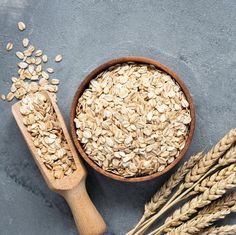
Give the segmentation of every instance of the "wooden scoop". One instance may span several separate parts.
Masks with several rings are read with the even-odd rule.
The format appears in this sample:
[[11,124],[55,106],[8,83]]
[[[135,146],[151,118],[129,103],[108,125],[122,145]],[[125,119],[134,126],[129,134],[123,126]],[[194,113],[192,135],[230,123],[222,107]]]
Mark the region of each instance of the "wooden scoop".
[[59,121],[61,125],[65,138],[67,141],[73,156],[77,168],[70,176],[65,176],[61,179],[55,179],[51,171],[48,169],[46,167],[37,153],[37,151],[32,141],[30,133],[27,130],[22,120],[22,116],[20,112],[20,101],[12,106],[12,112],[19,127],[25,139],[37,165],[39,168],[49,188],[63,196],[69,205],[73,214],[73,216],[80,234],[83,235],[98,235],[104,233],[106,229],[105,223],[103,219],[93,204],[88,195],[85,186],[85,181],[87,173],[80,160],[71,139],[62,116],[57,105],[52,97],[46,92],[42,92],[47,98],[51,103],[57,115]]

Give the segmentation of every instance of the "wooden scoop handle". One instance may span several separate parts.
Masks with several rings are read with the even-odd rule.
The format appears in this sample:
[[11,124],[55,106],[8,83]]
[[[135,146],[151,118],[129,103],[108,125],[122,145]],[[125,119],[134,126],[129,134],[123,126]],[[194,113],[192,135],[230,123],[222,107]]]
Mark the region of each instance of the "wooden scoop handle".
[[85,182],[83,179],[76,187],[70,190],[60,193],[65,199],[70,207],[77,227],[79,231],[80,235],[100,235],[104,233],[106,229],[106,225],[103,219],[93,204],[88,195],[85,186]]

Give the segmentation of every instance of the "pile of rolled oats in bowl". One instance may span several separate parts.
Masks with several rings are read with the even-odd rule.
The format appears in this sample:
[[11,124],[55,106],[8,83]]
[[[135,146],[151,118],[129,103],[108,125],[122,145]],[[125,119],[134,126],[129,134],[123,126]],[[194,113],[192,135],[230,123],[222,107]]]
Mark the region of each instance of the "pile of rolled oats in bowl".
[[105,170],[124,177],[132,177],[150,175],[156,172],[161,172],[178,157],[181,151],[185,146],[188,137],[191,120],[189,104],[183,92],[178,84],[171,76],[151,65],[128,62],[129,63],[118,64],[107,69],[90,82],[89,86],[79,98],[74,121],[76,126],[76,131],[79,141],[82,145],[87,155],[99,166]]

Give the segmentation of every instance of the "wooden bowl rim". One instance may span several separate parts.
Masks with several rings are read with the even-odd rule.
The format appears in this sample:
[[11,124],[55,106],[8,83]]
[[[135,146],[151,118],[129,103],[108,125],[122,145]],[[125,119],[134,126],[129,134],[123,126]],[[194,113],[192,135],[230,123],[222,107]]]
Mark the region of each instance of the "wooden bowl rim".
[[[100,65],[87,75],[81,83],[78,88],[74,96],[71,107],[70,116],[70,124],[72,135],[73,140],[79,152],[84,160],[93,168],[98,172],[108,177],[119,181],[128,182],[142,182],[154,179],[164,174],[170,170],[182,159],[189,147],[192,140],[193,135],[195,127],[195,110],[192,99],[188,90],[183,82],[178,75],[166,66],[155,60],[146,57],[132,56],[128,56],[126,57],[122,57],[110,60]],[[150,175],[135,177],[126,178],[104,170],[100,167],[92,160],[89,158],[83,149],[82,145],[78,142],[74,121],[78,100],[88,86],[91,80],[95,78],[99,74],[111,66],[118,64],[124,63],[126,62],[133,62],[147,64],[151,64],[170,75],[180,86],[185,95],[187,100],[189,103],[190,111],[190,115],[192,120],[190,125],[189,134],[185,146],[181,151],[178,157],[162,171],[154,173]]]

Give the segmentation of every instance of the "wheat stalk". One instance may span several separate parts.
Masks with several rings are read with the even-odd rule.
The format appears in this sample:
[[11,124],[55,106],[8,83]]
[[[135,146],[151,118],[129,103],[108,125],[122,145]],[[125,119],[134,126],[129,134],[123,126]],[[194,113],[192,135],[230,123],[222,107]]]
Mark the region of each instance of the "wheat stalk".
[[197,193],[202,192],[203,192],[216,183],[226,178],[233,173],[235,173],[236,171],[236,164],[232,164],[227,167],[223,168],[223,169],[218,171],[212,175],[207,177],[198,184],[195,186],[193,190],[195,190],[190,194],[193,195]]
[[[137,230],[139,231],[135,233],[136,235],[143,234],[155,221],[158,218],[166,211],[172,206],[178,202],[187,195],[198,182],[209,174],[209,173],[215,169],[210,170],[224,153],[231,147],[236,140],[236,129],[232,129],[229,133],[222,138],[207,154],[203,156],[187,174],[184,179],[184,181],[179,187],[175,193],[168,201],[164,207],[157,213],[148,219],[144,222],[137,225],[135,231]],[[129,234],[134,234],[133,229]]]
[[161,232],[170,227],[175,227],[180,225],[185,221],[189,219],[190,217],[196,213],[198,209],[202,208],[207,205],[208,205],[213,201],[221,197],[225,194],[227,189],[231,189],[235,187],[236,187],[236,177],[235,179],[236,174],[234,173],[227,177],[226,179],[222,180],[214,185],[203,193],[197,196],[191,200],[187,202],[180,208],[175,211],[171,216],[166,219],[164,225],[163,225],[149,234],[150,235],[157,235]]
[[[203,229],[210,226],[212,223],[218,220],[225,218],[225,216],[233,212],[235,212],[236,208],[236,192],[233,192],[215,201],[201,210],[199,211],[197,216],[178,227],[174,229],[172,229],[168,234],[167,232],[168,235],[189,234],[193,234],[198,233]],[[169,230],[165,230],[166,232]]]
[[[208,184],[212,183],[212,184],[228,176],[232,171],[236,172],[236,165],[231,165],[229,164],[236,163],[236,146],[233,146],[219,159],[217,165],[212,169],[211,169],[209,174],[213,172],[214,171],[216,171],[216,173],[211,176],[208,177],[203,180],[198,184],[195,185],[194,190],[190,192],[184,197],[183,196],[181,200],[184,200],[191,196],[195,195],[200,192],[204,192],[206,189],[206,185],[211,186]],[[222,168],[220,167],[224,166],[230,165],[227,167],[223,168],[220,172],[215,170]]]
[[[221,163],[226,165],[226,162],[229,162],[229,160],[232,156],[233,153],[234,155],[234,151],[231,151],[227,154],[227,150],[235,143],[236,139],[236,129],[233,129],[223,137],[208,153],[204,155],[192,169],[192,170],[187,173],[184,179],[184,182],[180,185],[178,190],[177,191],[173,196],[173,197],[172,201],[185,190],[184,196],[187,195],[186,191],[186,189],[192,189],[193,185],[200,180],[205,176],[209,174],[218,168],[218,163],[214,168],[211,168],[218,162],[221,157],[222,157]],[[226,152],[227,155],[226,158],[223,158],[222,155]],[[179,199],[180,199],[184,198],[180,196]],[[187,192],[189,192],[192,190],[188,190]]]
[[224,226],[217,227],[213,226],[206,230],[205,229],[203,233],[200,234],[203,235],[235,235],[236,233],[236,225],[226,225]]
[[[189,192],[186,196],[181,199],[182,200],[186,199],[190,196],[196,195],[196,194],[200,192],[204,192],[206,190],[206,186],[212,186],[209,184],[213,184],[226,177],[233,172],[236,172],[236,165],[231,163],[236,163],[236,146],[232,147],[219,159],[217,164],[210,172],[210,173],[214,171],[215,171],[217,172],[216,173],[204,179],[198,184],[196,184],[193,191]],[[216,170],[221,168],[223,166],[227,166],[228,164],[229,166],[224,168],[220,171],[216,171]]]

